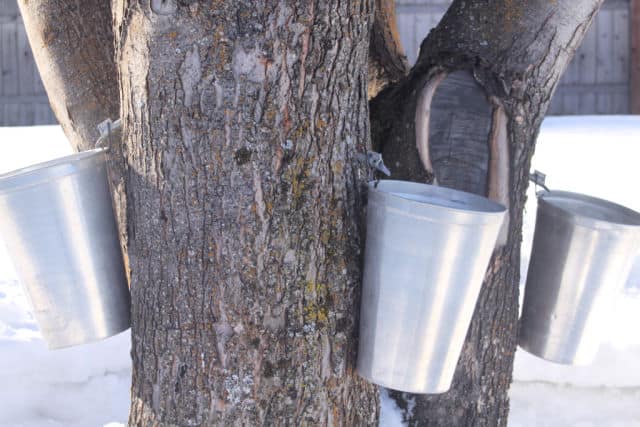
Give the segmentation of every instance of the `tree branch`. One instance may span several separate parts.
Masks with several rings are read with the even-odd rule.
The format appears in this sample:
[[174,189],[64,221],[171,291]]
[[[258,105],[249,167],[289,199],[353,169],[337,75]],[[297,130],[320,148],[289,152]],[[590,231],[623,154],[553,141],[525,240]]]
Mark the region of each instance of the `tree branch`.
[[107,118],[115,119],[119,118],[119,91],[115,64],[110,1],[88,0],[81,2],[70,2],[62,0],[19,0],[18,2],[34,57],[53,110],[65,133],[75,150],[84,150],[92,147],[99,135],[95,125]]
[[403,49],[400,40],[397,28],[395,6],[395,0],[375,0],[375,15],[370,37],[369,56],[369,74],[368,95],[370,99],[379,93],[384,87],[390,83],[396,82],[403,78],[409,71],[409,66]]

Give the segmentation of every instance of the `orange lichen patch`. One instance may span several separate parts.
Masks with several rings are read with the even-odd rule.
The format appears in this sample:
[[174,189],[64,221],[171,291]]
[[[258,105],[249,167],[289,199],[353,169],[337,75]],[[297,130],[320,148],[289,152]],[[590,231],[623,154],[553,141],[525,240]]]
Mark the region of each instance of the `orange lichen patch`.
[[338,175],[342,174],[343,170],[343,164],[341,161],[337,161],[332,164],[332,170],[334,174]]
[[503,16],[505,29],[509,32],[513,31],[514,27],[517,27],[517,23],[521,20],[523,11],[522,10],[522,2],[518,0],[505,0],[504,5],[504,12]]
[[265,116],[267,123],[273,124],[277,113],[276,110],[272,109],[270,109],[265,112]]
[[323,301],[325,301],[328,293],[327,285],[320,283],[316,283],[309,280],[304,283],[305,304],[303,308],[303,316],[305,322],[314,322],[326,324],[329,320],[329,309]]
[[300,139],[307,135],[309,128],[309,120],[303,120],[301,124],[294,130],[291,136],[296,139]]
[[175,31],[171,31],[173,32],[169,32],[167,35],[169,38],[174,39],[177,37],[177,32]]
[[44,46],[48,46],[51,42],[55,40],[56,36],[56,32],[51,29],[48,28],[43,31],[43,39],[42,39]]
[[303,310],[304,322],[315,322],[327,324],[328,320],[328,308],[321,306],[314,302],[310,302],[305,305]]
[[326,128],[327,124],[325,121],[319,118],[316,121],[316,128],[321,130],[325,128]]

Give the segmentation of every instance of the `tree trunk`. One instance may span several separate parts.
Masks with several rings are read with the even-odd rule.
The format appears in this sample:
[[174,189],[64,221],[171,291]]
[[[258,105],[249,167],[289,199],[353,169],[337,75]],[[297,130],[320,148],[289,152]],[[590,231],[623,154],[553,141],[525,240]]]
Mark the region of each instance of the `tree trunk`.
[[582,39],[600,5],[600,0],[545,1],[541,0],[494,0],[483,2],[456,0],[437,27],[423,43],[417,63],[407,78],[383,90],[372,102],[371,117],[374,147],[381,151],[393,178],[429,182],[484,195],[503,203],[509,208],[509,217],[487,273],[450,391],[440,395],[412,395],[396,392],[392,393],[405,412],[405,419],[412,425],[447,426],[483,426],[506,425],[508,412],[508,395],[517,335],[519,266],[522,217],[531,158],[537,133],[559,79]]
[[92,148],[99,135],[96,125],[107,118],[117,119],[119,114],[118,84],[114,56],[113,37],[110,2],[101,0],[88,0],[80,2],[71,2],[63,0],[17,0],[34,57],[53,110],[67,137],[76,151]]
[[279,1],[275,2],[227,1],[204,3],[184,1],[121,2],[115,8],[125,147],[132,300],[133,378],[130,425],[371,425],[377,421],[377,393],[375,387],[358,378],[353,371],[359,299],[363,197],[368,171],[356,158],[368,150],[367,61],[369,29],[373,12],[372,1]]

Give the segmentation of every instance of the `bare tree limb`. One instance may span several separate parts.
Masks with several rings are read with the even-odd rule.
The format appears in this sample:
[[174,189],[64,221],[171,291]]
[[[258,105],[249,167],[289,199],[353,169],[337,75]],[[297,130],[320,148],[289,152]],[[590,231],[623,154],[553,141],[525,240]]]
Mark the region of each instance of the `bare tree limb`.
[[369,73],[368,96],[372,98],[390,83],[398,81],[408,73],[409,67],[404,51],[401,44],[396,23],[395,0],[375,0],[375,15],[370,37],[369,58]]
[[107,118],[117,119],[119,115],[119,94],[114,55],[111,9],[110,1],[90,0],[79,2],[72,2],[61,0],[19,0],[18,2],[34,57],[53,110],[65,133],[75,150],[92,148],[99,135],[95,125]]

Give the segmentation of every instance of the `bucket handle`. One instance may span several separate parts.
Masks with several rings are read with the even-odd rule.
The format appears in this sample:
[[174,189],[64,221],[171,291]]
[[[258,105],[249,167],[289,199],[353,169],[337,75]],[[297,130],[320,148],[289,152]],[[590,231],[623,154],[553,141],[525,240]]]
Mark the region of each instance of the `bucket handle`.
[[545,185],[546,176],[547,175],[537,170],[533,170],[535,171],[529,175],[529,180],[533,182],[536,186],[536,190],[537,190],[537,186],[539,186],[543,188],[546,192],[550,192],[549,188]]
[[108,146],[104,148],[109,149],[110,144],[111,140],[111,132],[121,128],[121,118],[114,121],[110,119],[106,119],[97,125],[97,128],[100,134],[100,135],[95,144],[95,148],[101,148],[104,144],[104,142],[108,140],[109,142]]
[[366,162],[369,169],[374,172],[374,176],[375,180],[374,186],[376,189],[380,180],[380,175],[376,173],[376,171],[383,174],[387,176],[391,176],[391,173],[384,163],[381,153],[376,152],[368,150],[366,154],[358,154],[358,160]]

